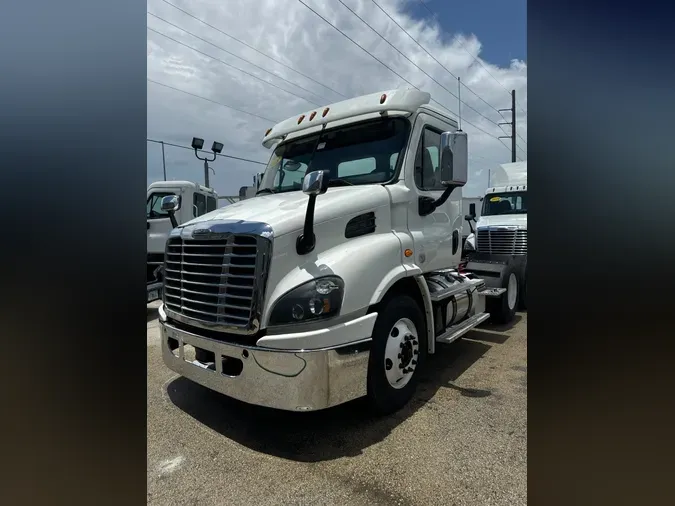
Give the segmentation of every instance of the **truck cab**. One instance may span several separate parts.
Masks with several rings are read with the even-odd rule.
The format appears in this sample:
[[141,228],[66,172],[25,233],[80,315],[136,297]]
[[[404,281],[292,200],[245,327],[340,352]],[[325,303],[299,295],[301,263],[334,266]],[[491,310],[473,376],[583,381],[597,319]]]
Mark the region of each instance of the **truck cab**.
[[[256,196],[195,218],[172,230],[166,243],[163,303],[159,310],[163,359],[168,368],[211,389],[249,403],[293,411],[321,410],[365,395],[376,412],[393,412],[409,402],[428,356],[491,317],[485,309],[485,298],[500,297],[506,290],[488,287],[475,274],[457,271],[461,256],[462,190],[468,175],[468,140],[453,117],[431,105],[429,93],[403,88],[341,101],[296,115],[266,130],[261,143],[272,151],[266,170],[255,182]],[[165,196],[160,207],[169,213],[178,208],[177,197]]]
[[467,268],[484,278],[488,286],[507,288],[506,297],[501,301],[490,302],[506,304],[508,312],[515,311],[517,307],[526,309],[527,255],[527,161],[500,165],[494,172],[482,201],[481,216],[476,220],[475,233],[467,238],[466,249],[470,251]]
[[147,303],[160,299],[163,286],[161,280],[161,267],[164,263],[164,253],[166,242],[174,225],[169,214],[161,208],[162,198],[169,196],[176,196],[180,204],[173,214],[177,226],[214,210],[217,208],[218,197],[214,190],[194,182],[186,181],[161,181],[152,183],[147,190],[146,210],[147,232]]

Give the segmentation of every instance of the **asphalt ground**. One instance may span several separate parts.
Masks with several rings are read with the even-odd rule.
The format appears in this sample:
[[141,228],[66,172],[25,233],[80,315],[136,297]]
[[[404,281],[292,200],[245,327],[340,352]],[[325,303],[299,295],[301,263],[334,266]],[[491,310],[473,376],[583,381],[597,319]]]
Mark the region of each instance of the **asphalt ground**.
[[147,343],[147,454],[147,500],[152,505],[479,505],[526,505],[527,477],[527,314],[519,313],[512,324],[504,328],[486,324],[451,345],[443,345],[428,362],[415,397],[407,407],[392,416],[376,418],[369,414],[361,399],[321,412],[303,413],[282,412],[248,405],[213,392],[175,374],[162,363],[156,307],[158,302],[148,306]]

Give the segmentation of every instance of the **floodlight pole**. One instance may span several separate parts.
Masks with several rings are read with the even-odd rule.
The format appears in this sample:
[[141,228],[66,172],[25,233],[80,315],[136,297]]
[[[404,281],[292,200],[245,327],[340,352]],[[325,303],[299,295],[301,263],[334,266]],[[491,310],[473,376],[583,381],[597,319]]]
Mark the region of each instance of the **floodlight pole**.
[[216,160],[217,154],[213,152],[213,158],[207,158],[206,156],[203,158],[199,156],[198,151],[199,150],[195,149],[195,155],[198,159],[203,161],[204,163],[204,170],[205,186],[210,189],[209,180],[209,169],[208,162]]

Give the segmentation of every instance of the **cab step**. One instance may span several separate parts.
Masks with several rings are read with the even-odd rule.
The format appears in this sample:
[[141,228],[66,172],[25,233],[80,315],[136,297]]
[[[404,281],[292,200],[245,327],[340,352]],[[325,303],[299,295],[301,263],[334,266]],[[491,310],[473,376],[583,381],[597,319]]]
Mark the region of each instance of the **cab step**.
[[451,343],[472,329],[488,319],[491,315],[488,313],[479,313],[455,325],[449,327],[435,339],[437,343],[443,343],[447,344]]
[[505,291],[506,293],[506,288],[487,288],[486,286],[486,288],[479,290],[478,293],[486,297],[500,297]]

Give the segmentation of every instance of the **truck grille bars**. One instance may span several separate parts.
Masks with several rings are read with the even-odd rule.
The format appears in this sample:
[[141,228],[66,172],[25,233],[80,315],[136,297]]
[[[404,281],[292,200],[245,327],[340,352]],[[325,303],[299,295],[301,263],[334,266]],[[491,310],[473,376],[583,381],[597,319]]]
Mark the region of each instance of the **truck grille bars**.
[[271,244],[267,238],[245,234],[220,234],[217,239],[201,238],[170,237],[167,243],[165,262],[165,281],[164,302],[167,310],[182,322],[210,329],[250,335],[259,329],[259,310],[266,280]]
[[527,230],[519,229],[491,229],[483,230],[479,229],[477,233],[477,251],[483,253],[513,255],[527,255]]

